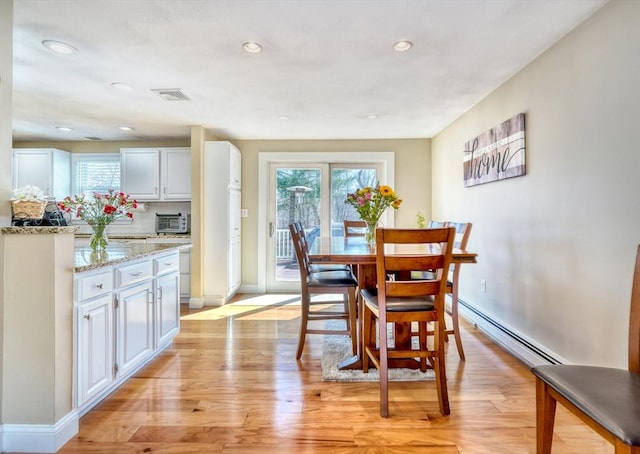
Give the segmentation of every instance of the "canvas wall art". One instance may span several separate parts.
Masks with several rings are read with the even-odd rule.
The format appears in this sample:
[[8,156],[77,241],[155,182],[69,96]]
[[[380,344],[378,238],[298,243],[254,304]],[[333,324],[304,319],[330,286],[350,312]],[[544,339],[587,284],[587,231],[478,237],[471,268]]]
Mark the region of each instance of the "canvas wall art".
[[525,175],[526,171],[525,160],[525,113],[520,113],[465,143],[463,162],[464,186],[468,187],[519,176]]

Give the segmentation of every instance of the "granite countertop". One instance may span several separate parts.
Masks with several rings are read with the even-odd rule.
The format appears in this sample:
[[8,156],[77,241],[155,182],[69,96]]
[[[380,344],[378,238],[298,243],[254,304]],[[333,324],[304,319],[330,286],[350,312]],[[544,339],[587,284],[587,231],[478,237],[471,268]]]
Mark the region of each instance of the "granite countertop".
[[69,226],[63,227],[57,226],[53,226],[43,227],[37,226],[19,227],[13,226],[11,227],[4,227],[0,228],[0,233],[5,234],[47,234],[70,233],[75,233],[79,231],[79,227]]
[[[186,239],[191,240],[191,234],[167,234],[145,233],[107,233],[107,237],[110,239],[133,239],[131,240],[140,239],[160,239],[165,238],[170,239],[175,238]],[[89,233],[76,233],[76,238],[88,238],[92,235]]]
[[109,245],[105,251],[100,252],[94,251],[89,247],[76,247],[74,257],[75,273],[90,270],[105,266],[117,264],[153,255],[165,251],[173,249],[177,250],[190,248],[192,244],[168,243],[115,243]]

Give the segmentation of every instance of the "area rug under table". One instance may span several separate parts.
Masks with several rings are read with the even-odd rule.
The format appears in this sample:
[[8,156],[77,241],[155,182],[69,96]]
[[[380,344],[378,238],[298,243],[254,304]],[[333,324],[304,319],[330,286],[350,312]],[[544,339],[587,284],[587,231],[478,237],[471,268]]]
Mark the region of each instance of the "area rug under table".
[[[371,367],[368,373],[364,373],[360,370],[339,370],[337,367],[338,363],[352,356],[351,347],[351,341],[348,336],[332,335],[323,335],[323,346],[321,364],[323,381],[349,382],[370,381],[379,381],[379,373],[377,369]],[[424,373],[419,370],[413,369],[395,368],[389,370],[389,381],[416,381],[435,380],[435,375],[432,370],[428,370]]]

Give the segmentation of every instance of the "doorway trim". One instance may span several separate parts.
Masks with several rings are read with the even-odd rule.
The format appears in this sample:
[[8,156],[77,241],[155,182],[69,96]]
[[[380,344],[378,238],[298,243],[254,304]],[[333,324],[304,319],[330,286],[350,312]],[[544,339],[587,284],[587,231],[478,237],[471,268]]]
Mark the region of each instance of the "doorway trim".
[[[382,169],[381,182],[395,188],[395,152],[356,152],[258,152],[258,220],[257,231],[258,239],[257,263],[262,264],[266,263],[267,252],[268,218],[269,169],[271,164],[286,163],[373,163],[381,164]],[[257,283],[257,292],[266,293],[266,266],[258,266]],[[394,226],[393,215],[389,221],[390,228]]]

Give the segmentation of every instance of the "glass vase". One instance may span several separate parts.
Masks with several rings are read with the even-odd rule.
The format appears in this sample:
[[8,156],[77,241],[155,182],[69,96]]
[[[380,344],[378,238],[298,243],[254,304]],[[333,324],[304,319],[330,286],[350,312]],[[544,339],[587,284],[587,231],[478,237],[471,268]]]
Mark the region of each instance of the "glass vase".
[[365,237],[365,241],[371,246],[374,246],[376,242],[376,235],[377,221],[365,221],[366,225],[366,229],[364,239]]
[[108,239],[105,230],[108,224],[96,223],[94,224],[90,224],[92,228],[92,234],[90,238],[90,246],[92,250],[96,251],[105,250],[108,245]]

